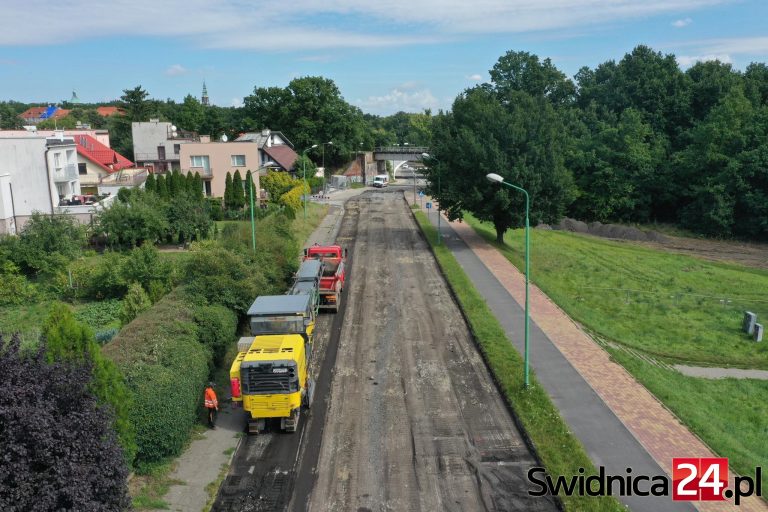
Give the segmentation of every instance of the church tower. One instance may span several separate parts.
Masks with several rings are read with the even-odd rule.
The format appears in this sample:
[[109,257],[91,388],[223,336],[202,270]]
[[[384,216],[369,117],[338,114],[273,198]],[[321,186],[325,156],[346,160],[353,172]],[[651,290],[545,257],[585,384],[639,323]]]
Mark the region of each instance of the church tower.
[[209,105],[209,99],[205,82],[203,82],[202,94],[201,101],[202,105],[206,105],[205,106]]

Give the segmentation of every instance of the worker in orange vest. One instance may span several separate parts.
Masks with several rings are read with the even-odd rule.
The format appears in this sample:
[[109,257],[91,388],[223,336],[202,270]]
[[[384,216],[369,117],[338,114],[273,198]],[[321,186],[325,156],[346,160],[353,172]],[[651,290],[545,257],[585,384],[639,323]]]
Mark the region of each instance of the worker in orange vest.
[[208,385],[205,389],[204,394],[204,405],[207,410],[208,414],[208,422],[210,428],[215,428],[216,413],[218,412],[218,403],[217,396],[213,388],[214,384],[210,381]]

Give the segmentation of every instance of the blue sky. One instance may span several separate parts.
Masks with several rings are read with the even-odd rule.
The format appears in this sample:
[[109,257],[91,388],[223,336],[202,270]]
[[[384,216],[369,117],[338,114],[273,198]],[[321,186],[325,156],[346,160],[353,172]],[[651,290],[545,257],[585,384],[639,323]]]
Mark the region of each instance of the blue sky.
[[371,0],[300,0],[268,3],[249,0],[114,0],[99,3],[83,0],[0,0],[0,100],[54,102],[69,98],[74,89],[82,101],[97,102],[118,98],[123,90],[140,84],[155,98],[181,100],[188,92],[199,97],[204,79],[213,103],[224,106],[237,105],[257,86],[284,86],[295,77],[319,74],[335,81],[345,99],[365,112],[387,115],[400,110],[447,109],[460,91],[489,79],[488,71],[507,50],[525,50],[550,59],[570,77],[583,65],[592,67],[611,58],[617,60],[638,44],[646,44],[661,52],[675,54],[684,69],[696,61],[717,58],[743,70],[751,61],[768,62],[768,0]]

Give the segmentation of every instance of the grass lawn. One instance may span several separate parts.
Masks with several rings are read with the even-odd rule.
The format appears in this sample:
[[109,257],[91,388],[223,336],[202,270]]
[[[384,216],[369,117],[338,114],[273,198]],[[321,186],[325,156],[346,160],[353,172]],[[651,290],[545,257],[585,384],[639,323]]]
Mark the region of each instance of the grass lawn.
[[[757,313],[759,319],[768,319],[768,271],[719,263],[642,247],[632,243],[606,240],[588,236],[554,231],[531,230],[531,279],[573,318],[598,333],[616,341],[664,359],[708,366],[728,366],[768,369],[768,344],[753,342],[740,330],[744,309]],[[466,220],[478,233],[495,246],[520,269],[524,268],[523,229],[508,231],[502,247],[495,243],[495,232],[492,226],[467,216]]]
[[[307,217],[306,222],[303,215],[303,210],[297,213],[291,227],[295,235],[295,239],[302,244],[319,224],[325,216],[328,210],[328,206],[324,204],[319,204],[312,202],[307,202]],[[216,227],[220,234],[227,225],[236,225],[243,229],[248,228],[248,233],[250,233],[250,220],[243,220],[241,221],[215,221]],[[259,228],[262,222],[266,222],[269,218],[264,219],[255,219],[256,244],[258,245],[259,241]]]
[[43,322],[47,318],[51,305],[54,303],[48,299],[43,301],[14,306],[8,306],[0,307],[0,333],[3,333],[7,339],[16,332],[19,332],[22,340],[22,346],[28,346],[32,344],[36,344],[40,335]]
[[[743,309],[751,309],[764,320],[768,315],[765,291],[768,287],[768,272],[750,268],[717,263],[640,247],[636,245],[559,232],[533,230],[531,241],[531,276],[533,281],[572,317],[603,336],[671,361],[682,360],[718,366],[733,365],[756,368],[768,368],[767,343],[753,343],[739,331]],[[631,373],[719,455],[728,457],[734,469],[743,474],[754,474],[754,468],[768,460],[768,445],[765,441],[768,430],[768,381],[727,379],[713,380],[689,377],[648,363],[619,350],[609,350],[612,356]],[[469,224],[520,269],[524,268],[522,249],[524,230],[508,231],[503,248],[496,245],[493,227],[468,217]],[[730,305],[723,305],[718,297],[731,299]],[[614,288],[640,290],[628,294]],[[768,475],[763,475],[763,484],[768,485]]]
[[[473,334],[493,375],[537,449],[542,463],[551,475],[578,475],[578,468],[585,468],[586,475],[595,474],[595,469],[579,441],[570,432],[546,392],[538,383],[534,372],[530,376],[531,385],[527,390],[523,386],[523,361],[506,336],[504,330],[451,253],[444,245],[434,246],[436,231],[423,212],[415,212],[416,219],[431,246],[443,273],[457,297],[470,325]],[[614,498],[577,497],[561,497],[567,510],[582,511],[617,511],[626,509]]]

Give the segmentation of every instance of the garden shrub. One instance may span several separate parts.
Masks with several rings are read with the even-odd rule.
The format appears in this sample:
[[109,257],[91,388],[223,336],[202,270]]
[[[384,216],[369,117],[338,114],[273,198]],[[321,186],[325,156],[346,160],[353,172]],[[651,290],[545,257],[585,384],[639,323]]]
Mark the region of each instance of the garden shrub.
[[133,398],[129,418],[136,431],[137,454],[135,460],[135,466],[156,462],[180,453],[197,418],[204,388],[209,372],[210,351],[198,341],[198,329],[195,322],[192,306],[184,299],[184,290],[178,289],[169,293],[151,308],[138,316],[121,330],[113,340],[103,347],[103,353],[117,364],[124,374],[128,388]]
[[36,355],[28,356],[22,355],[18,336],[6,342],[0,334],[0,373],[3,379],[3,392],[0,396],[0,452],[2,456],[0,467],[0,511],[51,510],[75,510],[79,511],[126,510],[130,505],[127,487],[128,471],[111,428],[110,411],[99,406],[90,389],[91,373],[87,364],[72,362],[47,363],[44,356],[46,348],[43,342]]
[[58,269],[64,267],[70,260],[79,256],[85,241],[85,230],[72,217],[65,215],[50,215],[34,212],[31,218],[24,227],[14,244],[14,249],[11,258],[28,274],[34,274],[42,272],[53,273]]
[[287,192],[280,196],[280,204],[284,205],[288,209],[295,215],[302,207],[302,195],[310,193],[307,186],[306,188],[303,182],[299,181],[296,185]]
[[116,299],[108,299],[100,301],[87,303],[80,308],[75,314],[76,319],[90,327],[93,331],[98,331],[111,325],[115,326],[119,324],[119,316],[121,309],[121,302]]
[[281,196],[290,190],[299,182],[288,173],[283,171],[269,171],[265,176],[261,176],[259,180],[260,186],[266,190],[269,196],[269,201],[277,202]]

